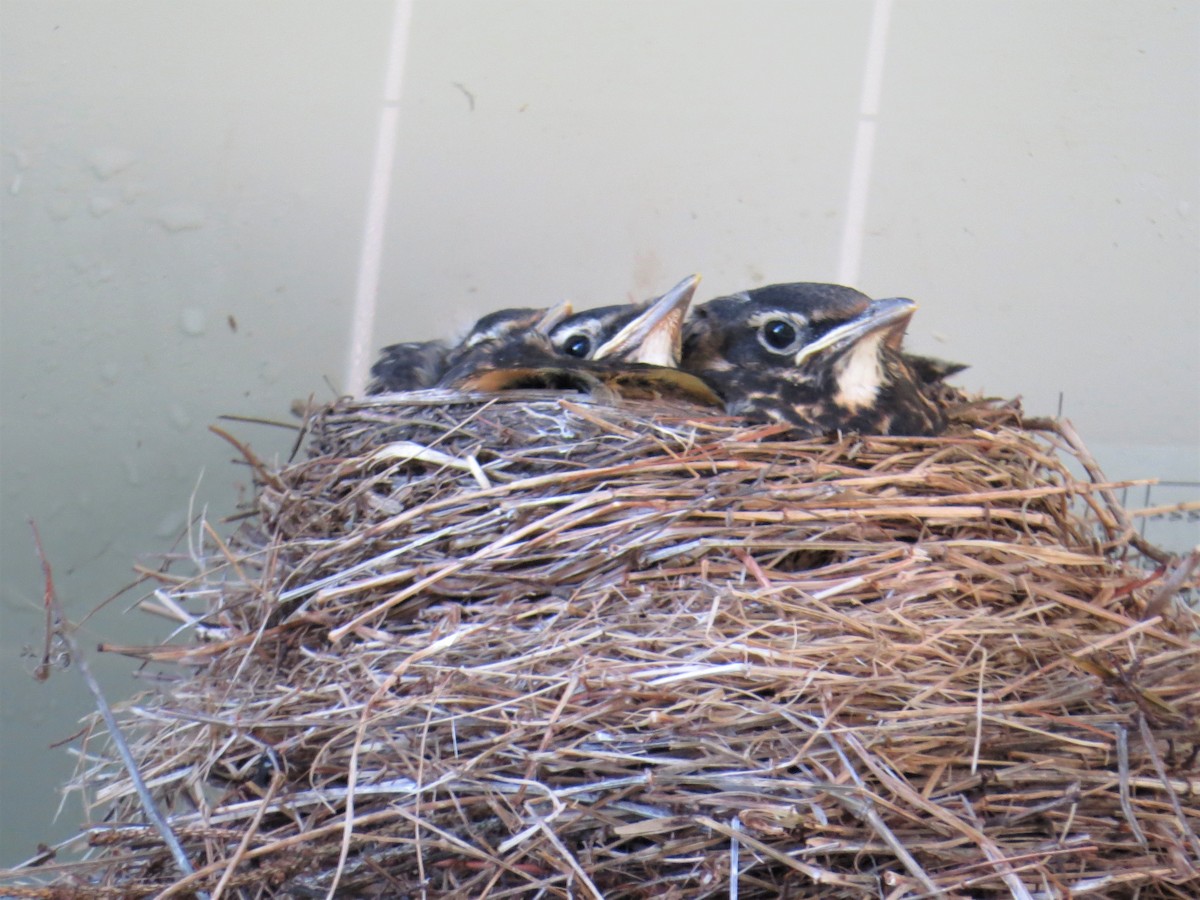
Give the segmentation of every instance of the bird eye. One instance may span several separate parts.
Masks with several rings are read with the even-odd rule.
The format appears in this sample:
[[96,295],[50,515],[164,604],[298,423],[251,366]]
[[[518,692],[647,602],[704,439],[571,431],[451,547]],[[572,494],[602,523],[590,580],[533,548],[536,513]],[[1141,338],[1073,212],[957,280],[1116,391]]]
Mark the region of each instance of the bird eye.
[[781,352],[789,350],[795,343],[797,335],[795,326],[783,319],[772,319],[763,324],[760,333],[760,338],[769,349]]
[[563,352],[571,356],[579,358],[587,358],[591,350],[591,341],[586,335],[580,334],[574,334],[567,338],[562,347]]

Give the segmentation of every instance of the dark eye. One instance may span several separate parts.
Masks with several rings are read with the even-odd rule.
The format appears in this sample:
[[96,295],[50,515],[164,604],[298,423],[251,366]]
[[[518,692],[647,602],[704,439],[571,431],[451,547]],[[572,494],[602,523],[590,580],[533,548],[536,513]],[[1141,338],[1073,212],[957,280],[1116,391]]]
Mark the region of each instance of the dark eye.
[[773,319],[768,321],[762,326],[761,335],[762,339],[769,348],[779,351],[784,351],[790,348],[795,341],[797,336],[795,327],[787,321],[780,319]]
[[575,334],[567,338],[562,347],[563,352],[571,356],[581,358],[587,358],[591,350],[591,341],[586,335],[580,334]]

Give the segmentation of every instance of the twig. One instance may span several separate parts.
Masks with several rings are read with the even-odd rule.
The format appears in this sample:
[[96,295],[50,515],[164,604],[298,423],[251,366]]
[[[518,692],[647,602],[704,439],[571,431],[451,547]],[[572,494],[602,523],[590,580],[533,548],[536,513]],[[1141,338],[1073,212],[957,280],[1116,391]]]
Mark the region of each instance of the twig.
[[1181,559],[1174,569],[1168,574],[1148,603],[1143,614],[1145,620],[1162,614],[1170,600],[1185,584],[1200,563],[1200,545]]
[[[161,837],[173,856],[180,871],[186,876],[194,873],[191,863],[170,827],[159,811],[117,723],[115,717],[72,632],[70,623],[63,614],[54,587],[51,568],[35,522],[31,518],[30,523],[38,555],[45,575],[44,598],[47,609],[53,609],[56,633],[67,643],[82,678],[95,699],[100,713],[138,795],[147,818]],[[198,891],[197,896],[208,897]]]
[[40,682],[48,679],[51,671],[51,650],[54,638],[59,629],[59,622],[55,615],[54,599],[56,595],[51,568],[42,548],[40,537],[35,523],[30,520],[41,563],[44,579],[45,639],[42,659],[34,671],[34,678]]
[[1033,900],[1032,895],[1013,869],[1011,860],[1007,859],[995,842],[989,838],[981,827],[974,809],[966,796],[960,798],[965,814],[976,828],[979,835],[979,847],[1009,889],[1014,900]]
[[791,855],[746,833],[707,816],[697,816],[695,822],[747,847],[806,876],[817,884],[832,885],[862,889],[865,887],[861,876],[848,875],[819,867],[796,859]]
[[1157,750],[1155,738],[1151,732],[1145,715],[1139,712],[1136,716],[1141,736],[1147,752],[1175,811],[1182,835],[1190,845],[1194,857],[1193,872],[1200,864],[1200,839],[1190,826],[1177,794],[1171,784]]
[[292,431],[297,431],[301,430],[302,426],[295,423],[282,421],[260,417],[231,414],[224,414],[216,416],[219,420],[261,425],[280,428]]
[[209,430],[229,443],[237,449],[262,483],[271,485],[279,489],[284,488],[277,475],[268,469],[264,462],[251,450],[250,446],[234,437],[226,430],[214,425],[210,425]]
[[253,837],[257,834],[263,817],[271,805],[276,794],[285,782],[285,778],[281,772],[275,771],[266,793],[233,854],[226,861],[227,867],[213,892],[211,900],[219,900],[224,890],[243,858]]
[[588,895],[596,900],[604,900],[604,895],[586,873],[575,856],[561,841],[550,826],[545,820],[539,820],[538,823],[542,832],[553,846],[558,850],[561,857],[573,873],[577,876]]
[[[827,742],[842,762],[844,768],[859,789],[860,796],[854,797],[842,792],[836,792],[832,794],[847,810],[868,823],[875,832],[889,847],[908,872],[928,891],[939,895],[941,891],[921,865],[886,824],[876,811],[872,802],[872,794],[842,748],[826,720],[820,722],[820,727]],[[865,747],[851,734],[844,734],[845,738],[855,752],[878,776],[880,772],[876,761],[868,753]]]
[[1148,846],[1146,838],[1138,822],[1130,800],[1130,775],[1129,768],[1128,735],[1126,728],[1119,724],[1114,724],[1113,729],[1115,735],[1118,754],[1119,794],[1120,804],[1127,823],[1138,842],[1144,848]]
[[[1100,492],[1113,518],[1121,530],[1121,539],[1125,539],[1146,557],[1162,564],[1171,560],[1172,555],[1147,542],[1136,530],[1113,492],[1105,487],[1100,487]],[[1091,479],[1099,485],[1105,484],[1106,480],[1097,462],[1068,420],[1058,420],[1057,427],[1060,434],[1067,440],[1080,463]]]

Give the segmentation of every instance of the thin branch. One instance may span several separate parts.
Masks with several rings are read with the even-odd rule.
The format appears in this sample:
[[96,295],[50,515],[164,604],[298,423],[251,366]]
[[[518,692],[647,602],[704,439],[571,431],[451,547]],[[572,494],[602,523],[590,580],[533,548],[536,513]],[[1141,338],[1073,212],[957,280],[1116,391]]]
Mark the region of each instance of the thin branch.
[[[159,810],[143,778],[98,682],[91,673],[86,658],[72,632],[72,626],[63,614],[54,586],[51,567],[45,552],[36,523],[31,518],[30,525],[45,578],[44,599],[47,608],[53,610],[56,634],[66,641],[82,678],[92,694],[112,740],[133,783],[147,818],[169,849],[181,873],[186,876],[193,873],[193,867],[178,840]],[[198,892],[198,896],[208,896]]]

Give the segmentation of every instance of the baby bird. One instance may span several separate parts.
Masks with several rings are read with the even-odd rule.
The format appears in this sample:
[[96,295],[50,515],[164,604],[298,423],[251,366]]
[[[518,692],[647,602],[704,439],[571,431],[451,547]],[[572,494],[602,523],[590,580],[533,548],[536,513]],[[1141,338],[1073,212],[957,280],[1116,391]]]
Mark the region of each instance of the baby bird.
[[530,333],[541,329],[542,338],[547,337],[549,329],[574,311],[568,302],[549,308],[514,308],[495,311],[480,318],[457,345],[451,346],[440,340],[400,343],[384,347],[379,358],[371,368],[371,379],[366,390],[367,395],[431,388],[440,384],[448,371],[460,366],[464,360],[481,360],[507,344],[519,345]]
[[702,380],[674,368],[679,360],[684,318],[699,279],[690,275],[661,297],[644,304],[605,307],[563,317],[553,325],[511,334],[480,344],[477,352],[465,354],[441,377],[440,386],[472,391],[495,391],[528,388],[578,391],[602,398],[651,399],[681,399],[708,405],[720,405],[720,399]]
[[605,306],[580,312],[565,318],[549,332],[551,343],[558,353],[580,359],[608,359],[678,368],[684,320],[700,279],[698,275],[692,275],[682,280],[658,298],[640,303]]
[[834,431],[903,435],[936,435],[946,427],[945,412],[936,399],[939,381],[963,367],[901,352],[903,334],[918,305],[906,298],[873,300],[855,289],[833,284],[793,283],[767,286],[715,299],[695,309],[684,333],[681,368],[705,380],[723,398],[728,414],[790,424],[798,437],[816,436]]
[[384,347],[379,358],[370,369],[371,378],[366,389],[367,395],[424,389],[432,387],[442,375],[450,348],[443,340],[429,340],[431,341],[398,343]]

